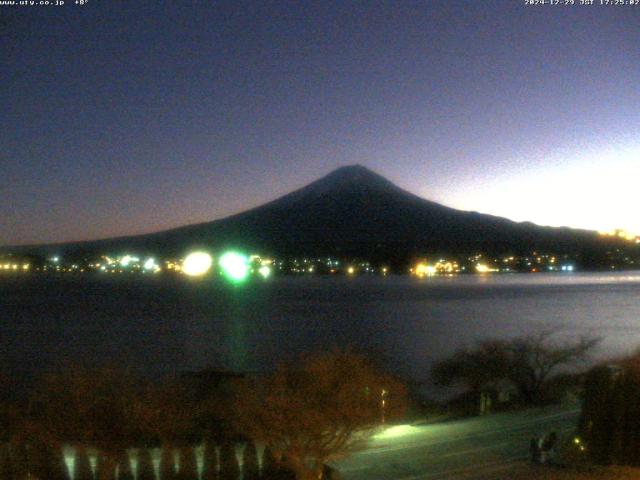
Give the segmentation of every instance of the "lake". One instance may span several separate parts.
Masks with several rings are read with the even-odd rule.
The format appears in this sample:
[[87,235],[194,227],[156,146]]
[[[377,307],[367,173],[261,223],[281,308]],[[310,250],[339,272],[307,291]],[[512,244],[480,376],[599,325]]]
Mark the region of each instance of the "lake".
[[49,369],[65,363],[129,365],[151,375],[212,367],[242,371],[264,370],[301,352],[326,350],[335,346],[365,349],[384,359],[391,369],[418,381],[426,380],[430,365],[459,347],[487,338],[521,335],[558,327],[569,339],[585,334],[605,337],[597,353],[601,357],[624,353],[640,347],[640,272],[610,273],[471,275],[418,279],[410,277],[284,277],[231,286],[219,278],[194,280],[185,277],[108,275],[56,276],[25,275],[0,277],[0,360],[5,368],[20,374]]

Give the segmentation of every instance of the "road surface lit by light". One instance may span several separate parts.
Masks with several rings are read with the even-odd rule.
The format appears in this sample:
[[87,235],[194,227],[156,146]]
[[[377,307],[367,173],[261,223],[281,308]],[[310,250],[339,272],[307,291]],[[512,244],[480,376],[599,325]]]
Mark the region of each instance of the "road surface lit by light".
[[423,429],[410,425],[397,425],[385,429],[384,431],[374,436],[374,439],[384,439],[400,437],[404,437],[408,435],[419,433],[423,433]]
[[333,464],[339,471],[343,480],[416,480],[473,479],[476,474],[488,479],[496,472],[495,478],[505,478],[505,471],[528,459],[530,438],[554,431],[568,435],[576,426],[579,410],[575,407],[551,407],[521,412],[498,414],[433,424],[401,425],[387,429],[371,439],[366,449]]

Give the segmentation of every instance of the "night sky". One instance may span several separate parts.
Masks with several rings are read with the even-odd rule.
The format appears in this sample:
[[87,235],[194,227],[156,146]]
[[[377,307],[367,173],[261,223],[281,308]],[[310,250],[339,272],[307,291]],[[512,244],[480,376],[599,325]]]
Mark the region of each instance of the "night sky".
[[479,211],[542,224],[601,229],[620,227],[639,232],[640,130],[640,6],[577,6],[525,6],[525,0],[502,1],[276,2],[161,2],[92,0],[82,8],[68,0],[65,7],[0,7],[0,245],[89,239],[153,231],[220,218],[269,201],[347,164],[363,164],[420,196],[458,208]]

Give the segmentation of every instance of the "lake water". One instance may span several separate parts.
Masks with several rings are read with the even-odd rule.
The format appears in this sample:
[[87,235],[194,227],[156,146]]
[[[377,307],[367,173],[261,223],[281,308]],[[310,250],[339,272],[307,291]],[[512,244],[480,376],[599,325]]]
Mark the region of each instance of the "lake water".
[[211,367],[250,371],[270,368],[278,361],[306,351],[323,351],[334,346],[364,348],[384,358],[390,368],[417,381],[426,380],[431,363],[460,347],[486,338],[522,335],[548,328],[561,328],[565,336],[593,335],[605,337],[597,353],[600,357],[620,354],[640,347],[640,271],[627,273],[476,275],[419,279],[407,277],[283,277],[231,287],[220,279],[192,280],[186,278],[98,275],[48,277],[35,275],[0,278],[0,362],[13,372],[34,372],[69,362],[79,364],[109,363],[130,365],[152,375]]

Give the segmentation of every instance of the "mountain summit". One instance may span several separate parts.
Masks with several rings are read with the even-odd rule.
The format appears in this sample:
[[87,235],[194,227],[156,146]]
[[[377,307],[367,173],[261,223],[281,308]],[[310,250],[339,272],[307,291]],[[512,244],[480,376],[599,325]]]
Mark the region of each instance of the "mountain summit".
[[340,195],[346,193],[354,193],[358,191],[369,193],[388,191],[408,194],[382,176],[363,166],[359,165],[352,165],[339,168],[306,186],[265,205],[261,208],[277,205],[293,205],[298,202],[321,197],[326,198],[333,195]]
[[560,228],[540,227],[530,223],[517,223],[504,218],[453,209],[419,197],[398,187],[384,177],[360,165],[341,167],[304,187],[259,207],[219,220],[146,235],[81,243],[69,247],[83,252],[118,253],[130,249],[141,252],[180,255],[193,248],[219,249],[232,247],[276,255],[295,256],[341,255],[387,261],[391,259],[402,261],[417,255],[433,253],[527,253],[537,249],[545,249],[556,253],[575,252],[596,247],[598,240],[594,232]]
[[399,190],[394,184],[382,176],[363,166],[359,165],[352,165],[339,168],[311,184],[306,188],[317,187],[338,188],[342,186],[365,185],[371,188],[392,189]]

